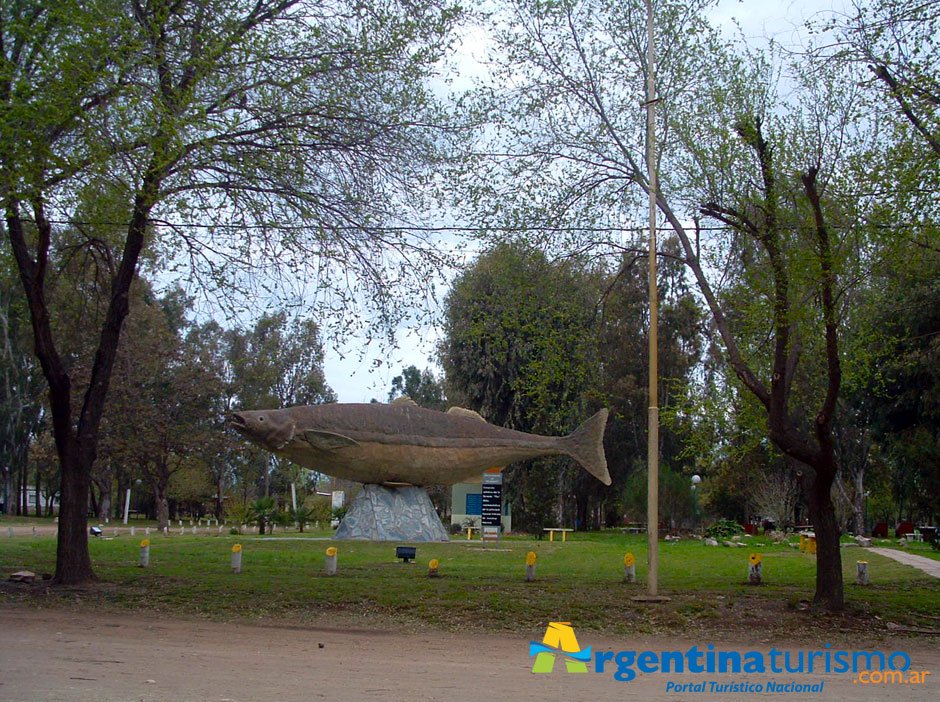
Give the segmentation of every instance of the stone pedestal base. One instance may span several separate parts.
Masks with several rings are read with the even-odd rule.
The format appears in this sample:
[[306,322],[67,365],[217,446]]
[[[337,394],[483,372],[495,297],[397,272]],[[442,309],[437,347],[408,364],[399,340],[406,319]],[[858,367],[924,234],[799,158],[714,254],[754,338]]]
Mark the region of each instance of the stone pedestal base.
[[403,542],[449,542],[449,537],[424,488],[413,486],[397,487],[393,488],[372,484],[365,484],[362,491],[357,495],[335,533],[334,538],[340,540],[394,541]]

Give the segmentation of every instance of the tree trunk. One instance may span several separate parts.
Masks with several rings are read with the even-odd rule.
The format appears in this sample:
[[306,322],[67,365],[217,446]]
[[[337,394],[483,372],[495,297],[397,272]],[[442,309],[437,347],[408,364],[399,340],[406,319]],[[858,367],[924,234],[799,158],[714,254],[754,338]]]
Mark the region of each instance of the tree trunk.
[[576,497],[576,528],[579,530],[586,530],[590,528],[588,521],[588,499],[584,496]]
[[169,508],[167,496],[168,490],[167,481],[158,479],[154,486],[154,490],[156,517],[158,523],[157,526],[160,531],[169,526]]
[[13,491],[13,487],[12,472],[7,465],[4,467],[3,496],[3,508],[2,513],[6,515],[10,514],[10,498]]
[[855,478],[855,498],[853,507],[855,511],[857,523],[857,534],[868,535],[868,529],[864,507],[864,477],[865,469],[863,465],[856,470]]
[[100,496],[97,506],[97,511],[98,518],[101,523],[105,523],[110,520],[111,512],[111,491],[110,480],[106,483],[103,481],[93,480],[94,484],[98,487]]
[[90,510],[93,514],[97,515],[99,513],[98,506],[98,500],[96,499],[94,490],[90,489],[89,492],[89,503],[86,507],[86,511]]
[[811,519],[816,537],[817,553],[816,584],[814,603],[821,604],[831,611],[840,611],[844,608],[840,532],[831,495],[831,490],[836,471],[830,460],[830,465],[817,467],[809,489],[808,502]]
[[38,466],[36,469],[36,479],[34,488],[36,508],[36,517],[42,517],[41,482],[41,474]]
[[82,470],[78,451],[73,441],[60,450],[59,456],[62,468],[56,570],[53,583],[67,585],[96,580],[92,567],[88,546],[87,510],[90,487],[90,470]]
[[24,462],[21,467],[20,474],[20,489],[18,492],[18,505],[17,514],[23,516],[28,516],[28,471],[26,463]]
[[224,507],[224,487],[222,478],[220,477],[217,483],[217,488],[215,512],[216,519],[220,521],[223,517]]

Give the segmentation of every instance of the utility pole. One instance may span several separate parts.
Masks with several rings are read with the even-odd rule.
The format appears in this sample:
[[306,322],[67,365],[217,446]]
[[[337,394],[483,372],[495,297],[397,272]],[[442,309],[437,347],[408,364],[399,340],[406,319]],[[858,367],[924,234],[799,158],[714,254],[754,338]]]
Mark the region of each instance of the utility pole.
[[657,277],[657,183],[655,133],[655,111],[656,97],[654,35],[652,0],[647,0],[648,68],[646,101],[647,121],[647,160],[649,195],[649,396],[648,423],[648,491],[647,502],[648,544],[648,595],[655,598],[658,594],[658,482],[659,450],[658,363],[658,300]]

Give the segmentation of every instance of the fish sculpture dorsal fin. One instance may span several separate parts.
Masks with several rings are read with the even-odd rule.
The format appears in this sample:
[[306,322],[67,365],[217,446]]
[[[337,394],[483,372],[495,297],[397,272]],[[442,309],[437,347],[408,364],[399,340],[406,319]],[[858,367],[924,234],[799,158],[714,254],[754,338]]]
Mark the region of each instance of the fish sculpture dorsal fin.
[[417,403],[408,396],[401,396],[392,401],[390,404],[394,406],[399,406],[418,407]]
[[449,408],[446,413],[458,416],[472,418],[483,422],[487,422],[479,413],[473,410],[456,406]]
[[305,441],[315,448],[324,451],[333,451],[345,448],[360,448],[360,444],[354,440],[346,436],[332,432],[317,430],[308,430],[303,433]]

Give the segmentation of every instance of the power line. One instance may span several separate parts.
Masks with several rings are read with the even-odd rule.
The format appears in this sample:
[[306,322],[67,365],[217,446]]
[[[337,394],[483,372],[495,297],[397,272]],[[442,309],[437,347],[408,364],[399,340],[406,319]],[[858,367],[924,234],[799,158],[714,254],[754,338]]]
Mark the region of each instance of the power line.
[[[649,231],[647,226],[620,226],[598,227],[572,226],[508,226],[504,225],[448,226],[419,226],[334,225],[328,228],[339,231],[373,231],[383,233],[407,233],[411,232],[430,233],[483,233],[487,232],[526,233],[548,232],[557,233],[643,233]],[[244,224],[228,223],[222,224],[176,223],[163,220],[151,220],[152,224],[179,229],[202,230],[219,229],[301,231],[316,228],[316,225],[295,225],[275,223],[261,224]],[[74,226],[110,226],[123,227],[128,226],[129,222],[95,222],[79,220],[46,220],[52,224]],[[889,227],[872,224],[872,228],[912,231],[936,230],[937,227],[921,223],[901,223]],[[689,227],[690,230],[701,232],[714,232],[731,231],[735,228],[726,225]],[[853,231],[859,227],[847,226],[829,226],[830,231]],[[676,228],[668,226],[658,226],[657,231],[676,232]],[[785,229],[795,230],[799,227],[781,227]],[[34,224],[35,220],[23,219]]]

